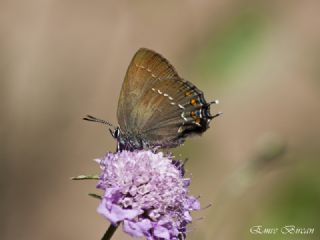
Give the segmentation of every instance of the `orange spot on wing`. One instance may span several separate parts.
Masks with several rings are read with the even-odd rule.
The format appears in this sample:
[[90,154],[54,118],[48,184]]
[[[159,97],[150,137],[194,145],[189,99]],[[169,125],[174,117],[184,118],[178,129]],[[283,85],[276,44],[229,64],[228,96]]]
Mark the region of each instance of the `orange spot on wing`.
[[191,99],[190,104],[191,102],[191,105],[195,106],[197,104],[197,100],[195,99]]

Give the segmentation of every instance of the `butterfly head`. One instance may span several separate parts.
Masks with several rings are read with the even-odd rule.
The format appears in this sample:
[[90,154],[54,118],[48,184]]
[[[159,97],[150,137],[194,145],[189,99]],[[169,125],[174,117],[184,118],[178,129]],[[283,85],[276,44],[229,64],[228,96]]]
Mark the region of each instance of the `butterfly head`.
[[90,115],[86,115],[86,117],[82,119],[85,119],[83,120],[99,123],[101,123],[110,127],[112,127],[108,129],[113,138],[115,138],[117,141],[117,151],[122,149],[121,146],[123,146],[124,142],[123,144],[124,141],[121,136],[122,136],[121,131],[119,127],[114,127],[112,124],[105,120],[100,119]]
[[120,128],[118,127],[117,127],[113,129],[109,128],[110,134],[111,132],[112,137],[118,140],[120,138],[121,134]]
[[120,151],[124,149],[125,144],[125,140],[123,139],[121,131],[119,127],[117,127],[113,129],[109,128],[109,130],[113,138],[117,140],[117,151]]

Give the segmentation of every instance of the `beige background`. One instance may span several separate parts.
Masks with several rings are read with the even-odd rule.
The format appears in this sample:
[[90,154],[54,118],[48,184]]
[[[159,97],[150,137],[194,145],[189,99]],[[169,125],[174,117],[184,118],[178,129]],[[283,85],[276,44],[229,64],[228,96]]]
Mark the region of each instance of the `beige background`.
[[[1,0],[0,5],[0,87],[1,101],[0,240],[22,239],[26,240],[61,239],[100,239],[109,223],[95,212],[98,202],[85,194],[96,191],[94,182],[74,182],[68,179],[77,174],[99,172],[98,166],[91,160],[115,148],[115,143],[105,128],[80,120],[84,115],[89,113],[116,123],[116,107],[122,81],[127,67],[135,51],[142,46],[154,49],[169,59],[183,77],[191,81],[204,91],[207,100],[218,98],[221,103],[213,111],[223,111],[224,115],[212,123],[210,129],[200,138],[191,139],[183,146],[173,151],[189,159],[187,168],[193,179],[191,193],[201,196],[202,207],[213,202],[212,206],[195,214],[196,221],[190,227],[189,239],[281,239],[282,235],[268,236],[253,236],[249,234],[250,225],[261,225],[277,227],[287,224],[317,228],[313,236],[293,236],[287,239],[319,239],[319,193],[320,89],[320,32],[319,1],[238,1],[234,0],[140,1],[58,1],[51,0],[9,1]],[[131,239],[118,229],[114,239]]]

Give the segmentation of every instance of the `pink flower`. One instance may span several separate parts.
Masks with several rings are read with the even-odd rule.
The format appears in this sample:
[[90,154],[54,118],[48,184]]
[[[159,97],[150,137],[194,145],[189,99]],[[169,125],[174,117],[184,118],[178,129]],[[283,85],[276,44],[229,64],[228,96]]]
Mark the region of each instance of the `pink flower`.
[[155,239],[179,239],[179,235],[186,236],[186,225],[192,221],[190,213],[193,210],[198,210],[200,205],[197,199],[188,195],[188,187],[191,179],[184,178],[184,172],[182,164],[176,160],[172,160],[172,156],[164,156],[162,152],[157,153],[142,150],[133,152],[125,151],[114,153],[109,153],[103,158],[98,160],[102,171],[97,187],[105,191],[97,211],[112,223],[115,224],[123,223],[123,230],[132,236],[137,237],[145,236],[148,240]]

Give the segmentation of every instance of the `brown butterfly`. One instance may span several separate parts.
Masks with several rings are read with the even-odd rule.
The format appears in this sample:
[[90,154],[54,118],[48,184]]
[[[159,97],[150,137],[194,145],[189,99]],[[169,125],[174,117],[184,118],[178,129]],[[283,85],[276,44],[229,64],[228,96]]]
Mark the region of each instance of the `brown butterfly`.
[[[219,101],[214,101],[207,103],[203,95],[203,92],[190,82],[182,79],[171,64],[163,57],[159,54],[149,49],[140,48],[134,56],[128,68],[122,87],[118,103],[117,117],[119,126],[110,131],[113,137],[117,139],[117,151],[128,150],[160,148],[170,148],[175,147],[183,143],[186,137],[194,135],[200,135],[209,128],[210,120],[220,115],[221,113],[210,115],[210,105]],[[87,115],[86,120],[105,123],[110,126],[112,126],[109,122]]]

